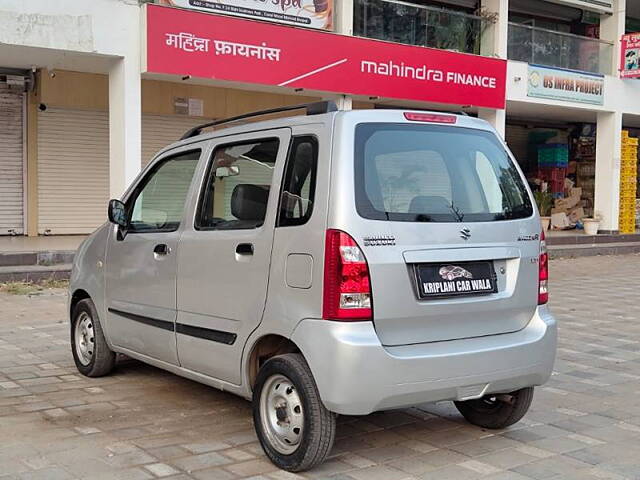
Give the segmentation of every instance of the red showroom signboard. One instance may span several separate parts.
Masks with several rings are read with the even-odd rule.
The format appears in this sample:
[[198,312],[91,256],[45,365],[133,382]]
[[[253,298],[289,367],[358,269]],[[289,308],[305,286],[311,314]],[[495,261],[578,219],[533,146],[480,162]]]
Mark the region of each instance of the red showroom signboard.
[[146,72],[205,78],[327,92],[503,109],[505,105],[506,75],[506,61],[498,59],[420,47],[407,46],[266,23],[172,8],[147,5]]

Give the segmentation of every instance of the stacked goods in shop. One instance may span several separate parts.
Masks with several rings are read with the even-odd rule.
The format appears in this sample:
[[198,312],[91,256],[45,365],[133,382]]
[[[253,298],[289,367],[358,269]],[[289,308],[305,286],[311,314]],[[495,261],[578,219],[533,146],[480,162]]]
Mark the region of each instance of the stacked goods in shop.
[[538,177],[549,185],[547,189],[556,198],[562,198],[564,195],[566,172],[567,174],[567,168],[555,167],[540,167],[538,170]]
[[549,184],[548,190],[556,197],[561,197],[564,190],[564,182],[567,172],[569,157],[568,145],[555,143],[553,144],[543,144],[538,146],[538,162],[539,172],[537,176]]
[[585,202],[584,207],[585,214],[589,216],[593,215],[595,184],[595,169],[596,141],[595,137],[581,136],[576,143],[575,156],[577,161],[576,166],[576,185],[582,189],[582,200]]
[[638,139],[629,137],[628,131],[623,130],[622,135],[622,152],[620,182],[620,202],[619,229],[620,233],[635,233],[636,201],[637,179]]
[[538,166],[541,168],[551,168],[555,167],[564,168],[568,168],[569,156],[568,144],[543,144],[538,146]]

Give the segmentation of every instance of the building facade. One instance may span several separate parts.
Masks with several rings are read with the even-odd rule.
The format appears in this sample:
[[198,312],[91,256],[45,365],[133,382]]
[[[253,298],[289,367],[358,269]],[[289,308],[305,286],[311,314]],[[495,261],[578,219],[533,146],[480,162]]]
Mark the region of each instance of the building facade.
[[159,149],[174,141],[195,124],[257,110],[325,99],[335,100],[341,108],[409,108],[465,112],[488,120],[504,137],[529,177],[539,177],[538,158],[539,145],[564,145],[578,161],[565,172],[570,183],[582,189],[581,207],[601,218],[600,231],[618,232],[619,224],[622,129],[637,137],[640,127],[640,80],[620,78],[621,35],[640,30],[640,0],[441,0],[284,0],[264,3],[253,0],[225,0],[194,9],[188,1],[87,0],[0,0],[0,153],[0,235],[47,235],[88,234],[105,220],[107,199],[120,196]]

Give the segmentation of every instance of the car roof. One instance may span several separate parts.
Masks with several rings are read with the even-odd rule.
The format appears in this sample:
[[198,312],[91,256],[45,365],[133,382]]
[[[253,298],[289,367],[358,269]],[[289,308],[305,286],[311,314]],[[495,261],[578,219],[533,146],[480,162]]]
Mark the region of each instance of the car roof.
[[[457,114],[445,112],[404,109],[363,109],[361,110],[337,111],[313,115],[297,115],[258,121],[251,121],[237,125],[223,127],[183,140],[175,142],[160,150],[154,158],[171,150],[189,145],[194,145],[218,138],[281,128],[288,128],[297,126],[322,123],[331,124],[337,116],[345,120],[349,119],[355,123],[365,122],[378,123],[397,123],[418,124],[422,122],[410,121],[403,114],[408,113],[442,115],[456,118],[456,123],[446,123],[447,127],[472,128],[491,131],[495,131],[489,123],[481,119],[462,114]],[[437,121],[429,124],[439,124]]]

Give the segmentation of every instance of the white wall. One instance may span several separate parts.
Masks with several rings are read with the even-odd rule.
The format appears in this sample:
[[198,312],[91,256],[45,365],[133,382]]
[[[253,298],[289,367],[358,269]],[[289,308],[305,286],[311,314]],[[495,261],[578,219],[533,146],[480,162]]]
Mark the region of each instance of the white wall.
[[140,9],[137,0],[0,0],[0,44],[17,45],[107,55],[123,56],[127,54],[132,36],[139,36],[139,15]]

